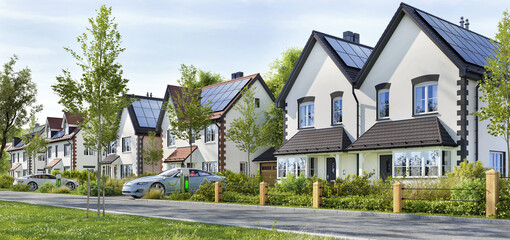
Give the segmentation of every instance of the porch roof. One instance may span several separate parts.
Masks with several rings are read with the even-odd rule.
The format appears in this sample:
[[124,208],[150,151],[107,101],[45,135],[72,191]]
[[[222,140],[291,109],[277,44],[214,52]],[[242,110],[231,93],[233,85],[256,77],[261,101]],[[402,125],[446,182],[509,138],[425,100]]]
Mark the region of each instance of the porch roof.
[[335,152],[344,151],[351,143],[351,141],[343,127],[334,127],[332,128],[320,129],[304,130],[300,131],[296,134],[274,153],[274,155],[286,155],[295,154],[314,153]]
[[275,150],[272,146],[271,148],[270,148],[262,153],[260,155],[253,159],[253,162],[269,162],[276,161],[277,159],[274,154]]
[[45,166],[46,169],[51,168],[52,168],[58,164],[60,161],[61,163],[61,158],[55,158],[57,159],[53,159],[50,163]]
[[431,146],[450,146],[455,147],[457,144],[448,133],[440,120],[436,117],[428,117],[422,118],[394,121],[379,122],[374,125],[347,148],[347,151],[384,149],[401,148]]
[[191,152],[189,147],[180,147],[175,149],[164,161],[165,162],[182,162],[186,160],[190,155],[192,153],[197,149],[197,146],[193,146]]
[[105,158],[102,160],[102,164],[106,164],[108,165],[114,163],[118,158],[119,160],[120,156],[116,154],[113,154],[109,155]]
[[9,171],[14,171],[21,166],[21,163],[18,163],[16,164],[9,169]]

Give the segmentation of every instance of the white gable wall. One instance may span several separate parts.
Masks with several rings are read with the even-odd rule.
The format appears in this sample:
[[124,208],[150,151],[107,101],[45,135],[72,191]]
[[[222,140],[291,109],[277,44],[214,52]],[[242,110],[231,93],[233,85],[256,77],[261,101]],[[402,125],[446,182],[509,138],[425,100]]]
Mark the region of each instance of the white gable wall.
[[343,113],[343,125],[352,141],[356,136],[356,103],[352,93],[352,86],[351,84],[318,42],[316,42],[297,77],[285,100],[287,107],[286,135],[285,139],[288,140],[299,131],[299,126],[298,105],[297,100],[306,96],[311,96],[315,97],[314,106],[314,129],[320,129],[332,127],[331,106],[332,103],[330,94],[337,91],[343,91],[342,103]]

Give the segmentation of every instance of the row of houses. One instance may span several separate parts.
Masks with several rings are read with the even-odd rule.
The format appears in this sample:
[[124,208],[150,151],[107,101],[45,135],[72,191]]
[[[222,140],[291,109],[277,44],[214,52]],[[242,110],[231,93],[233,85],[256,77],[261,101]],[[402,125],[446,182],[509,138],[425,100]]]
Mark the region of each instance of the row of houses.
[[[142,174],[152,169],[143,162],[142,152],[149,131],[156,132],[165,156],[157,165],[157,171],[188,164],[191,155],[196,167],[211,171],[229,170],[253,174],[259,171],[268,178],[284,178],[289,174],[304,174],[309,177],[314,175],[329,180],[345,177],[349,174],[373,173],[376,178],[396,177],[421,178],[437,178],[450,171],[464,159],[471,161],[479,160],[508,177],[505,140],[487,134],[487,121],[480,121],[472,113],[484,104],[479,99],[478,81],[483,78],[485,59],[495,54],[490,39],[468,29],[469,24],[455,24],[402,2],[375,47],[360,44],[360,34],[347,31],[340,37],[314,31],[310,36],[297,63],[278,98],[274,98],[259,74],[245,76],[240,72],[232,74],[232,80],[204,87],[201,92],[202,102],[212,102],[212,123],[204,131],[202,138],[195,141],[191,150],[186,140],[176,139],[169,130],[167,113],[161,107],[163,102],[173,103],[182,88],[168,84],[163,98],[136,96],[136,101],[123,111],[118,141],[113,143],[102,159],[110,175],[119,178],[132,174]],[[94,153],[83,147],[76,121],[65,114],[60,120],[48,118],[45,128],[48,133],[48,152],[32,163],[25,163],[22,144],[14,140],[9,150],[13,165],[11,172],[17,175],[54,169],[94,169]],[[284,144],[280,149],[266,148],[260,149],[248,160],[245,153],[237,149],[234,143],[226,140],[225,133],[234,119],[240,116],[235,108],[245,86],[254,88],[257,108],[260,112],[271,103],[284,110]]]

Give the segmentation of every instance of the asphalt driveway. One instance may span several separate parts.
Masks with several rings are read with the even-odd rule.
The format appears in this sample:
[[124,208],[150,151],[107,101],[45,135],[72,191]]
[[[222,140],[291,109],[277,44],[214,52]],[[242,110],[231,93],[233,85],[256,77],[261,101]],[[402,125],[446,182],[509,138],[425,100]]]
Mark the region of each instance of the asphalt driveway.
[[[205,203],[157,200],[133,199],[129,197],[106,197],[106,204],[107,212],[189,221],[258,228],[269,228],[275,227],[279,230],[349,238],[376,239],[510,239],[510,220],[494,220],[450,217],[428,216],[400,214],[312,209],[226,204]],[[86,197],[82,196],[18,192],[0,191],[0,200],[20,202],[82,209],[86,208]],[[97,198],[91,198],[91,209],[96,209]]]

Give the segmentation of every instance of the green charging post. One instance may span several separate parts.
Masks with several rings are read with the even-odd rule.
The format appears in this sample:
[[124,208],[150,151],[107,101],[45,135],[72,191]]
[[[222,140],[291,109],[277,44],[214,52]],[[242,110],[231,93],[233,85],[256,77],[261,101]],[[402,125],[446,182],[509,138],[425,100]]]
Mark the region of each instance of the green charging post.
[[180,186],[181,192],[188,192],[189,190],[189,169],[181,169],[180,180]]
[[56,177],[56,186],[59,187],[61,186],[61,174],[57,174]]

